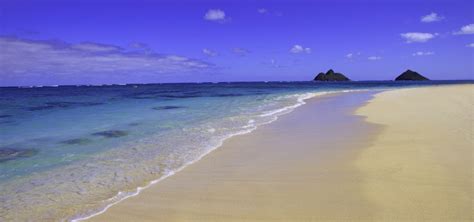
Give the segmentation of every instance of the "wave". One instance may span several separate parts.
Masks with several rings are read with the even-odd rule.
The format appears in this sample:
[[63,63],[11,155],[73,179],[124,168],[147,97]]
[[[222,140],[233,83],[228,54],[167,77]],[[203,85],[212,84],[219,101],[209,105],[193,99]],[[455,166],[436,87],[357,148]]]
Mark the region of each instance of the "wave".
[[[263,118],[270,117],[264,121],[258,123],[255,119],[248,120],[246,125],[242,126],[240,130],[229,134],[219,139],[219,142],[213,146],[209,147],[206,151],[193,160],[187,162],[178,168],[170,171],[158,178],[147,183],[146,185],[137,187],[134,191],[129,192],[119,191],[115,196],[104,201],[105,205],[102,207],[90,213],[81,215],[77,215],[70,221],[76,222],[83,221],[104,213],[111,207],[131,197],[138,195],[143,190],[179,172],[188,166],[200,160],[208,154],[222,146],[223,143],[228,139],[238,135],[242,135],[250,133],[257,129],[260,126],[276,121],[280,116],[291,112],[298,107],[306,104],[305,100],[320,96],[336,93],[356,91],[358,90],[345,90],[339,91],[315,92],[281,96],[275,100],[293,99],[296,98],[296,103],[284,107],[264,112],[256,116]],[[210,131],[214,132],[215,128],[211,128]]]

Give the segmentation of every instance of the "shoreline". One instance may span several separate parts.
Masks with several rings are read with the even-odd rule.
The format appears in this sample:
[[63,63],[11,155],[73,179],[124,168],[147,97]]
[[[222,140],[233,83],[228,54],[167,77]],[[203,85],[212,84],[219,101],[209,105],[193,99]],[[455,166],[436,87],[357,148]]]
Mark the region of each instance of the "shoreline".
[[[349,99],[342,103],[342,106],[350,105],[349,109],[341,107],[339,113],[351,118],[361,121],[361,117],[354,116],[350,113],[355,110],[360,104],[366,102],[371,95],[378,91],[370,91],[366,92],[339,93],[334,95],[327,95],[315,97],[307,100],[305,106],[302,106],[297,109],[293,110],[290,114],[281,116],[275,121],[270,124],[267,124],[260,126],[253,132],[248,134],[236,136],[226,140],[222,146],[204,157],[199,161],[181,170],[180,173],[168,178],[143,191],[140,195],[137,195],[112,207],[107,211],[92,218],[88,221],[101,221],[102,216],[112,214],[116,206],[123,211],[123,207],[119,205],[124,205],[131,201],[142,198],[151,190],[159,189],[165,182],[177,177],[183,177],[184,174],[191,169],[196,167],[196,165],[202,165],[202,163],[218,159],[225,158],[225,154],[220,153],[228,153],[223,150],[232,149],[234,153],[238,142],[234,142],[242,139],[242,137],[250,137],[251,140],[261,136],[253,134],[259,131],[265,131],[269,128],[272,129],[282,127],[274,127],[275,123],[283,121],[286,119],[291,119],[295,112],[303,112],[300,110],[304,109],[304,112],[312,112],[311,108],[306,106],[310,105],[314,107],[315,103],[321,103],[327,100],[336,100],[341,97],[355,97],[359,94],[364,94],[365,98],[363,99],[359,98],[358,104],[348,105],[355,102]],[[107,218],[104,220],[119,220],[121,217],[113,218]],[[232,144],[230,149],[228,143]],[[317,152],[324,152],[322,149]],[[325,162],[324,160],[320,160],[321,162]]]
[[[236,217],[228,217],[231,215],[242,215],[238,208],[234,206],[224,210],[237,211],[225,216],[215,217],[196,217],[196,212],[192,213],[188,212],[191,208],[193,212],[197,210],[195,205],[197,200],[187,201],[195,203],[189,207],[190,203],[175,203],[168,207],[160,206],[159,199],[163,202],[173,201],[173,199],[159,198],[143,197],[144,193],[140,195],[136,194],[130,199],[126,201],[122,201],[115,203],[109,207],[111,209],[91,218],[92,221],[96,221],[119,220],[125,218],[132,219],[151,220],[166,218],[166,221],[170,220],[174,221],[189,220],[200,220],[211,221],[219,219],[220,220],[236,220]],[[345,189],[354,189],[354,184],[362,188],[362,182],[365,182],[364,187],[367,186],[367,181],[372,179],[366,175],[361,177],[362,174],[369,174],[371,173],[360,167],[360,156],[366,151],[364,150],[374,146],[373,143],[377,143],[377,139],[383,132],[387,126],[378,122],[370,120],[370,115],[368,118],[366,113],[361,112],[360,110],[372,105],[373,101],[377,99],[381,95],[390,94],[393,92],[406,91],[431,90],[439,88],[443,89],[446,88],[451,88],[468,87],[472,86],[471,84],[463,85],[445,86],[419,87],[413,87],[402,89],[397,89],[385,90],[380,92],[376,91],[369,91],[370,93],[375,94],[374,98],[368,99],[357,107],[353,107],[352,111],[346,114],[355,118],[368,119],[363,121],[366,126],[372,127],[372,130],[377,129],[378,133],[372,132],[370,135],[366,133],[364,139],[365,146],[360,146],[349,148],[345,150],[346,159],[342,161],[335,161],[340,165],[346,165],[356,169],[352,173],[358,172],[360,175],[352,179],[359,182],[352,183],[352,187],[349,186]],[[185,171],[195,171],[194,168],[199,168],[199,165],[206,165],[206,161],[220,162],[220,164],[213,164],[216,166],[221,166],[223,162],[216,159],[222,158],[233,161],[242,159],[229,158],[229,154],[221,154],[224,153],[233,153],[231,152],[226,152],[222,149],[215,149],[208,155],[203,155],[202,161],[196,161],[190,166],[180,170],[180,174],[176,174],[174,177],[170,177],[163,181],[159,180],[160,184],[154,184],[155,186],[151,187],[151,183],[149,189],[144,190],[147,194],[158,196],[161,194],[168,195],[172,195],[172,196],[182,200],[186,198],[186,195],[173,192],[171,188],[167,184],[164,189],[162,188],[158,188],[159,186],[163,187],[162,183],[173,183],[176,185],[183,186],[183,182],[176,181],[175,177],[187,177],[194,176],[193,173],[188,173]],[[388,219],[393,220],[397,215],[386,216],[391,214],[380,215],[372,211],[382,205],[369,196],[366,191],[358,191],[359,194],[364,194],[363,198],[359,197],[358,201],[354,201],[352,206],[343,208],[346,213],[339,216],[338,219],[353,219],[355,218],[367,220],[381,220]],[[281,216],[289,216],[287,215],[280,215],[280,217],[265,215],[261,213],[259,214],[254,212],[255,215],[245,218],[237,217],[238,219],[253,220],[257,218],[264,219],[262,218],[271,219],[281,219]],[[251,135],[255,133],[250,133],[248,134],[236,136],[226,140],[222,146],[227,149],[229,149],[228,143],[234,143],[231,141],[244,137],[258,137],[258,135]],[[219,191],[218,187],[212,191],[206,191],[211,193],[201,195],[202,191],[193,191],[192,194],[199,196],[197,202],[202,203],[202,198],[208,198],[213,196],[214,191]],[[310,105],[317,100],[322,100],[333,97],[342,97],[345,95],[327,95],[325,96],[308,99],[306,105]],[[328,210],[334,214],[334,209],[325,209],[326,213],[321,211],[317,218],[322,219],[335,219],[326,214]],[[264,124],[263,126],[259,126],[256,131],[261,131],[261,128],[278,128],[272,125],[283,120],[278,119],[278,120],[272,122],[273,124]],[[300,110],[307,106],[304,106],[291,112],[293,114],[281,116],[282,119],[290,119]],[[205,209],[212,211],[205,211],[209,214],[213,213],[212,210],[219,209],[219,206],[206,203],[203,204],[211,205]],[[170,211],[175,213],[174,215],[163,217],[157,214]],[[319,208],[324,209],[323,205],[318,205],[316,201],[312,200],[307,204],[312,205],[316,204]],[[414,214],[410,218],[422,219],[426,219],[427,216],[421,216]],[[286,219],[289,219],[305,220],[309,218],[293,216]],[[214,178],[207,175],[209,173],[200,171],[200,175],[210,179]],[[348,208],[354,207],[355,203],[363,206],[356,210]],[[229,178],[228,175],[219,174],[217,177]],[[325,166],[324,163],[314,163],[314,166]],[[221,203],[224,196],[221,195],[218,199]],[[321,198],[329,201],[333,197]],[[343,201],[348,202],[347,195]],[[366,203],[364,204],[360,204],[361,199]],[[235,143],[233,148],[231,144],[230,149],[235,149]],[[119,209],[115,211],[115,206],[111,207],[114,205]],[[192,181],[187,181],[187,184],[192,183]],[[281,210],[286,208],[277,207]],[[194,189],[191,187],[187,187],[187,189]],[[234,196],[234,198],[239,198],[239,196]],[[336,208],[341,209],[341,205]],[[222,192],[221,193],[225,193],[229,194],[229,192]],[[210,170],[208,165],[206,169]],[[275,168],[276,168],[281,167],[276,165]],[[165,182],[171,180],[174,182]],[[288,196],[282,199],[288,199]],[[314,216],[308,219],[314,219]],[[184,212],[177,209],[185,210]],[[155,190],[152,192],[147,190]],[[346,158],[349,154],[349,159]],[[326,161],[319,159],[322,162]],[[436,219],[437,217],[432,218],[430,219]],[[334,192],[332,195],[336,195]],[[351,198],[349,197],[349,203]],[[153,205],[150,207],[147,205]],[[154,211],[158,209],[160,211]],[[191,215],[191,217],[185,218]],[[142,208],[147,208],[148,210]],[[151,208],[156,208],[152,210]]]
[[[220,148],[227,140],[237,136],[239,136],[251,133],[261,127],[272,123],[278,120],[282,116],[289,114],[297,108],[306,104],[308,100],[314,100],[330,96],[339,96],[346,93],[372,91],[374,90],[342,90],[340,91],[314,92],[305,93],[301,94],[296,104],[278,109],[279,110],[274,110],[268,113],[261,114],[261,116],[270,116],[274,118],[267,122],[248,128],[246,128],[240,131],[227,136],[217,145],[213,148],[204,153],[196,159],[190,162],[189,162],[175,170],[164,175],[157,179],[146,182],[146,184],[138,187],[131,191],[126,192],[124,191],[120,191],[114,196],[104,201],[111,202],[99,210],[90,214],[86,214],[81,216],[73,216],[71,220],[73,222],[85,221],[105,213],[107,210],[115,205],[120,203],[125,200],[138,195],[144,190],[149,188],[154,185],[179,172],[201,160],[214,151]],[[115,201],[112,199],[118,199]]]

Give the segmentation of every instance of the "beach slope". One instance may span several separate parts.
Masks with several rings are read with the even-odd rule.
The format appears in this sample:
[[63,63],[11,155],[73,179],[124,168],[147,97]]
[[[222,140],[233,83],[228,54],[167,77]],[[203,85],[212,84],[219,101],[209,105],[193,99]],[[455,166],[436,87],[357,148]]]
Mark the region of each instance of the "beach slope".
[[364,193],[374,205],[373,218],[380,221],[386,220],[397,221],[472,221],[474,209],[472,204],[473,198],[473,139],[474,107],[473,103],[474,85],[463,85],[404,89],[383,92],[379,94],[367,105],[357,110],[357,114],[366,116],[368,122],[382,125],[383,129],[370,146],[362,151],[354,163],[364,176]]
[[112,207],[103,214],[93,217],[91,221],[423,221],[472,221],[473,145],[473,85],[456,85],[454,86],[425,87],[384,91],[372,97],[373,93],[358,92],[327,96],[312,99],[305,105],[269,124],[261,127],[249,134],[234,137],[226,141],[223,146],[177,174]]
[[353,160],[360,149],[369,146],[370,137],[376,134],[378,128],[364,122],[364,117],[353,115],[354,110],[370,99],[373,93],[343,93],[318,97],[308,100],[306,105],[299,107],[291,113],[280,117],[277,121],[260,127],[251,133],[230,138],[218,149],[212,152],[202,159],[174,175],[143,191],[137,196],[128,199],[112,207],[103,214],[93,217],[91,221],[281,221],[308,221],[337,219],[368,218],[372,208],[364,196],[360,182],[362,177],[353,166]]

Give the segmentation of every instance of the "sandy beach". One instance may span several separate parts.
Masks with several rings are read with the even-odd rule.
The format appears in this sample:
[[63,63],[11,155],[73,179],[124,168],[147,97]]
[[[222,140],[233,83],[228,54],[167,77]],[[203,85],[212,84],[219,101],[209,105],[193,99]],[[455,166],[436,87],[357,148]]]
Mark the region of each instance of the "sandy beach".
[[474,0],[346,0],[261,0],[257,1],[123,0],[118,1],[2,0],[0,6],[0,222],[65,222],[97,221],[102,222],[267,222],[346,221],[369,222],[474,222]]
[[135,196],[113,206],[103,214],[94,217],[89,221],[358,221],[472,221],[473,145],[473,84],[450,86],[412,88],[386,91],[376,94],[369,92],[348,93],[325,96],[309,100],[305,105],[269,124],[261,127],[249,134],[234,137],[226,141],[224,145],[201,160]]
[[362,150],[354,164],[364,175],[364,193],[377,208],[374,212],[374,216],[377,220],[420,221],[473,221],[473,163],[474,85],[469,85],[433,87],[397,90],[385,92],[378,95],[366,106],[357,110],[357,114],[367,116],[367,122],[383,125],[383,129],[371,146]]

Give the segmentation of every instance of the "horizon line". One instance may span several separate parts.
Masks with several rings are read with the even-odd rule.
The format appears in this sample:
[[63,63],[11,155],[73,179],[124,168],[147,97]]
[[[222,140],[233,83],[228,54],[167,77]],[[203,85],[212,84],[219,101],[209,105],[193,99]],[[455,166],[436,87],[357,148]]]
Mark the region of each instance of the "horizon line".
[[339,81],[325,81],[305,80],[288,80],[256,81],[222,81],[214,82],[210,81],[196,82],[164,82],[142,83],[121,83],[99,84],[67,84],[38,85],[6,85],[4,86],[0,85],[0,88],[46,88],[69,87],[90,87],[113,86],[125,86],[148,85],[185,84],[221,84],[244,83],[298,83],[319,83],[326,84],[343,83],[366,82],[422,82],[429,82],[452,81],[474,81],[474,79],[440,79],[418,80],[393,80],[361,80]]

